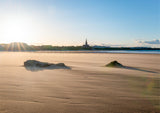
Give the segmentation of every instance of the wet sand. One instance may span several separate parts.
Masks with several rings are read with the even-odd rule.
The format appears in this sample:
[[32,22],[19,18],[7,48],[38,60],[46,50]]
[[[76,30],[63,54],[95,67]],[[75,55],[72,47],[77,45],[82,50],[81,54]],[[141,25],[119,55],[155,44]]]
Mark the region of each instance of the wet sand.
[[[156,54],[122,54],[100,53],[64,53],[22,52],[0,52],[0,113],[156,113],[160,112],[160,55]],[[64,63],[72,69],[43,69],[33,70],[27,69],[23,66],[23,62],[30,59],[38,60],[40,61],[52,63]],[[110,68],[104,66],[114,60],[116,60],[128,68]]]

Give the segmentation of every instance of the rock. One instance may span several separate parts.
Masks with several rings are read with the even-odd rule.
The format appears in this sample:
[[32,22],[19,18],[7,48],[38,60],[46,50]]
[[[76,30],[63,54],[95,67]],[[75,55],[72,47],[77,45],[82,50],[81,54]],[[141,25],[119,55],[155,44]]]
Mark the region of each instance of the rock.
[[54,64],[52,63],[42,62],[35,60],[28,60],[24,62],[24,67],[27,69],[25,70],[32,71],[32,72],[45,70],[48,69],[46,70],[59,69],[71,69],[71,68],[67,66],[63,63]]
[[24,66],[38,67],[47,67],[51,65],[53,65],[45,62],[42,62],[34,60],[26,60],[28,61],[24,62]]
[[65,64],[63,63],[59,63],[54,65],[58,66],[65,66]]
[[119,67],[117,68],[125,67],[123,65],[116,61],[114,61],[110,62],[110,63],[105,66],[107,67]]
[[58,66],[65,67],[65,64],[63,63],[54,64],[45,62],[42,62],[34,60],[28,60],[24,62],[24,66],[27,67],[45,67],[54,66]]

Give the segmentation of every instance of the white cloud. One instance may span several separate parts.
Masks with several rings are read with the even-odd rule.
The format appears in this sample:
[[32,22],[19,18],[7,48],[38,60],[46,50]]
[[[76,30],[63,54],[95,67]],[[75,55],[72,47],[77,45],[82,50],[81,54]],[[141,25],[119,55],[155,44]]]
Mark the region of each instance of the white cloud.
[[144,41],[138,41],[138,43],[147,44],[160,44],[160,40],[158,39],[154,39],[156,40]]

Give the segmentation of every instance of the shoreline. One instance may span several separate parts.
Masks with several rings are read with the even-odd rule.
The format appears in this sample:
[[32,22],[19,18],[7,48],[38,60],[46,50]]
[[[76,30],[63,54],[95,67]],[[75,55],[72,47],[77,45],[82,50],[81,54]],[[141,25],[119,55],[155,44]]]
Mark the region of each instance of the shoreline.
[[160,55],[160,51],[154,50],[103,50],[105,51],[100,50],[96,51],[98,50],[75,50],[77,51],[73,50],[50,50],[52,51],[46,50],[47,51],[43,50],[41,51],[0,51],[1,53],[4,52],[14,52],[12,53],[17,52],[29,52],[34,53],[32,52],[39,53],[84,53],[88,54],[86,53],[90,54],[88,53],[101,54],[147,54]]

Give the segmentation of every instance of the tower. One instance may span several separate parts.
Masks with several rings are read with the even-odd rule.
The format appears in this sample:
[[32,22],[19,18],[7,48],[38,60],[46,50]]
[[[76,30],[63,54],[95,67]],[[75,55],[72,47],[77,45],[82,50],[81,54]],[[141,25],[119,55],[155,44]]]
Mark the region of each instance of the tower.
[[86,38],[85,44],[87,47],[88,43]]
[[89,48],[90,47],[86,38],[85,44],[82,46],[85,48]]

